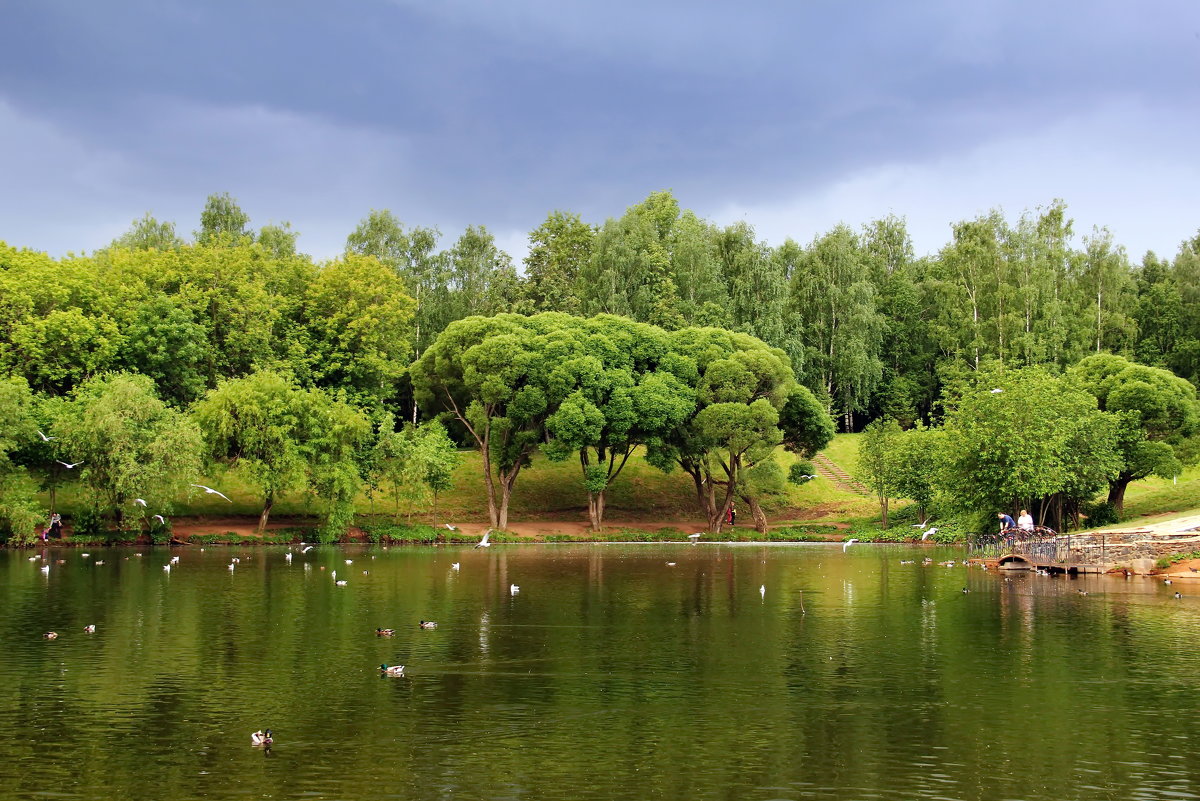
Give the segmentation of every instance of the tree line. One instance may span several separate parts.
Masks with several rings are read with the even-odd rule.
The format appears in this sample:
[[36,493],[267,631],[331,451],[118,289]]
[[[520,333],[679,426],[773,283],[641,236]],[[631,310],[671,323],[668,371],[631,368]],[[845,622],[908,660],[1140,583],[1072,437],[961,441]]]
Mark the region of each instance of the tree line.
[[[1200,316],[1187,313],[1200,295],[1200,235],[1183,243],[1170,261],[1149,253],[1136,265],[1103,228],[1074,243],[1073,226],[1061,201],[1010,222],[997,212],[954,224],[950,241],[935,254],[916,257],[902,218],[886,217],[855,230],[843,224],[805,244],[766,245],[745,221],[720,227],[682,208],[670,192],[657,192],[600,225],[557,210],[532,232],[522,274],[484,226],[471,226],[448,247],[435,227],[406,226],[387,210],[373,211],[348,235],[344,255],[320,264],[297,250],[298,233],[285,223],[252,229],[248,216],[228,194],[210,196],[191,239],[147,214],[108,247],[90,254],[56,258],[0,243],[0,376],[6,376],[13,421],[31,407],[35,429],[118,374],[150,379],[143,387],[169,411],[216,427],[214,392],[248,379],[326,410],[309,418],[295,411],[281,426],[310,443],[262,475],[265,515],[278,492],[302,485],[332,490],[353,472],[369,484],[394,481],[364,467],[381,436],[444,414],[450,438],[482,447],[470,411],[445,406],[470,384],[465,377],[438,388],[427,356],[459,321],[489,317],[520,329],[503,336],[530,337],[527,320],[548,312],[609,321],[589,325],[616,330],[616,316],[647,326],[666,342],[667,365],[599,361],[588,369],[605,378],[560,397],[525,429],[485,435],[513,438],[505,448],[541,435],[547,454],[579,453],[593,519],[602,519],[603,487],[620,472],[609,424],[592,413],[680,382],[701,412],[699,375],[681,374],[670,366],[702,330],[756,339],[844,430],[858,430],[869,420],[895,420],[901,428],[948,421],[963,388],[992,371],[1037,367],[1058,377],[1089,354],[1113,354],[1200,380]],[[728,461],[714,472],[685,455],[689,446],[642,430],[633,437],[654,458],[690,472],[707,515],[722,511],[708,493],[745,466]],[[209,432],[198,451],[209,458],[249,463],[256,447]],[[522,460],[511,455],[496,459],[495,514],[496,523]],[[340,419],[344,446],[331,447],[310,421]],[[607,334],[559,321],[557,337],[603,339]],[[761,398],[781,415],[791,390],[782,382]],[[317,458],[328,462],[321,479],[309,466]],[[17,448],[10,464],[35,458]],[[616,388],[598,389],[623,371]],[[589,440],[589,449],[562,444]]]

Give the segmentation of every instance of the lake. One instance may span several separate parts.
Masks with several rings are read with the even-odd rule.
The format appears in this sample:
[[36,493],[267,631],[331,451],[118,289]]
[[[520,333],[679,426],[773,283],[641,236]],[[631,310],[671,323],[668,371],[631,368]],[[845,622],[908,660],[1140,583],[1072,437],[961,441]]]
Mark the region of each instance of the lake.
[[[9,799],[968,799],[1200,799],[1200,582],[1168,586],[1149,578],[1002,576],[975,568],[922,566],[921,557],[961,560],[961,550],[863,545],[659,545],[619,544],[419,548],[319,547],[286,561],[286,548],[186,548],[65,550],[0,552],[0,797]],[[276,738],[271,751],[250,747],[250,732],[269,726]],[[403,677],[380,676],[383,662],[407,666]],[[378,626],[398,629],[393,638],[376,637]]]

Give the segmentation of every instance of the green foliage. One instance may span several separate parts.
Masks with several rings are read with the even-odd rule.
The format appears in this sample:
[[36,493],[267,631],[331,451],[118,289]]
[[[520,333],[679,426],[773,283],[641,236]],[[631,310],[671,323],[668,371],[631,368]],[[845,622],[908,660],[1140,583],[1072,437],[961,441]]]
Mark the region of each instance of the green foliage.
[[1105,502],[1085,504],[1081,507],[1082,516],[1086,517],[1086,525],[1090,528],[1106,526],[1118,523],[1120,519],[1119,514],[1112,504]]
[[1180,562],[1200,559],[1200,551],[1191,551],[1193,552],[1180,553],[1160,558],[1156,561],[1156,567],[1161,570],[1166,569]]
[[812,462],[805,460],[798,460],[789,467],[787,479],[790,483],[797,485],[802,485],[812,480],[816,477],[816,469]]
[[201,438],[197,426],[181,413],[169,407],[157,397],[150,378],[129,374],[113,374],[90,379],[75,392],[72,401],[65,405],[56,426],[65,453],[78,463],[82,482],[94,492],[97,503],[113,514],[116,527],[124,529],[130,522],[129,514],[135,511],[134,498],[144,498],[153,508],[168,509],[169,499],[197,475],[200,462]]

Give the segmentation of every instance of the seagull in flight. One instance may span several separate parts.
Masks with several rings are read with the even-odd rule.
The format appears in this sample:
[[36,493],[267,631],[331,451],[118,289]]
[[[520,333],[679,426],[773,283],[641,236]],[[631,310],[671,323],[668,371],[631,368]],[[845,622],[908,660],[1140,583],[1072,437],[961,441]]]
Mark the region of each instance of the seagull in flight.
[[310,550],[312,550],[314,546],[310,545],[308,545],[301,550],[301,554],[306,553]]
[[491,529],[488,529],[484,534],[480,541],[476,544],[475,548],[481,548],[490,547],[490,543],[489,540]]
[[162,515],[158,514],[154,514],[153,518],[158,520],[161,524],[165,525],[165,519]]
[[998,394],[1003,392],[1004,390],[1001,388],[995,388],[991,390],[990,391],[991,394]]
[[213,494],[221,497],[232,504],[231,498],[230,499],[222,493],[215,489],[206,486],[193,483],[189,485],[195,487],[202,489],[208,494]]
[[922,534],[921,541],[925,541],[929,537],[936,533],[938,529],[935,527],[930,529]]
[[57,439],[57,437],[48,436],[44,434],[41,430],[36,431],[40,436],[43,442],[48,442]]
[[56,460],[58,464],[62,465],[67,469],[73,469],[80,465],[84,462],[74,463],[67,463],[60,460]]
[[845,552],[851,544],[857,543],[860,540],[851,538],[843,543],[843,552]]
[[135,498],[134,501],[135,504],[143,507],[147,507],[147,502],[141,498]]
[[694,533],[687,536],[690,541],[691,541],[693,545],[697,543],[699,539],[702,535],[701,533]]

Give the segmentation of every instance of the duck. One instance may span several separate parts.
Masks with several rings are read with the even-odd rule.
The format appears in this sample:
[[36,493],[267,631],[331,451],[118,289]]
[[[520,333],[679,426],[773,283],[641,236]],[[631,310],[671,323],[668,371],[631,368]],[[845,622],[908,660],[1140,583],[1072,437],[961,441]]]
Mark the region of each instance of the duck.
[[403,665],[389,666],[385,663],[380,665],[380,670],[382,674],[396,676],[403,675],[404,667]]
[[55,639],[59,636],[55,631],[50,631],[43,634],[43,639]]
[[272,732],[269,728],[264,731],[260,730],[256,731],[251,734],[251,741],[253,746],[270,746],[273,742]]
[[394,629],[386,628],[377,628],[375,632],[377,636],[385,636],[387,637],[394,636],[396,632]]
[[423,620],[419,622],[419,627],[422,629],[433,629],[437,628],[437,623],[433,621],[427,621]]
[[1163,580],[1164,585],[1169,585],[1174,584],[1172,580],[1168,578]]
[[962,590],[962,593],[965,594],[969,593],[971,591],[966,587],[965,586]]
[[1177,599],[1182,599],[1183,597],[1181,593],[1177,591],[1177,592],[1174,593],[1174,598]]
[[84,632],[90,634],[96,632],[96,626],[93,624],[89,624],[84,627]]
[[336,580],[335,583],[336,586],[341,587],[347,586],[348,582],[345,580]]
[[914,560],[900,560],[900,565],[905,565],[914,564]]
[[515,595],[520,591],[520,587],[514,583],[510,585],[510,594]]
[[98,560],[93,563],[96,566],[100,566],[105,564],[104,560]]

